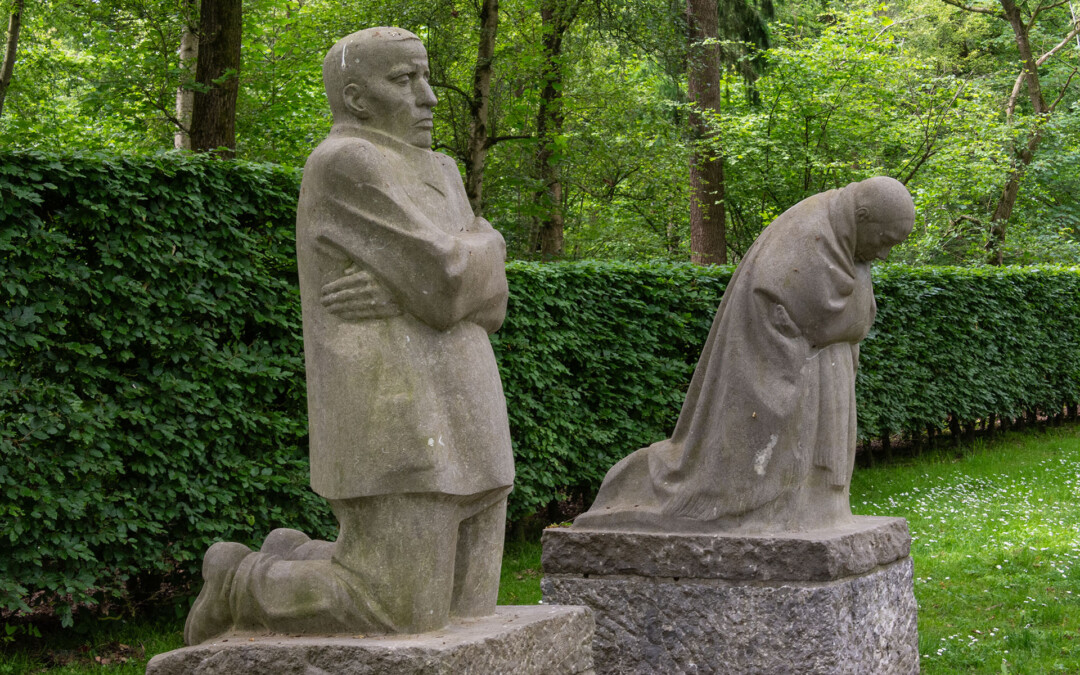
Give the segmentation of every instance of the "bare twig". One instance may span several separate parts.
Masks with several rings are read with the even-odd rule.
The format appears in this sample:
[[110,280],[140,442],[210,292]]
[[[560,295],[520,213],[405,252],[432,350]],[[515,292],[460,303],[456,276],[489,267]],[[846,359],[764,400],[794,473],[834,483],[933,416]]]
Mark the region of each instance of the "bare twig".
[[444,82],[440,82],[432,81],[429,85],[433,88],[441,88],[449,90],[459,94],[466,101],[472,101],[471,96],[457,86]]
[[1036,65],[1039,66],[1043,65],[1046,61],[1054,55],[1070,41],[1080,33],[1080,22],[1076,22],[1072,29],[1063,40],[1056,45],[1050,50],[1037,59]]
[[508,135],[488,137],[485,141],[485,148],[489,148],[502,141],[517,140],[531,140],[535,139],[535,135]]
[[1065,94],[1073,78],[1078,73],[1078,68],[1074,67],[1066,82],[1062,87],[1058,95],[1052,104],[1049,106],[1048,111],[1052,113]]
[[941,0],[946,3],[966,11],[984,14],[1001,18],[1005,18],[1002,12],[974,6],[966,5],[956,0]]
[[1068,3],[1070,0],[1058,0],[1060,1],[1045,5],[1041,4],[1035,8],[1030,17],[1028,24],[1029,29],[1033,26],[1036,19],[1043,11],[1054,9],[1062,6]]

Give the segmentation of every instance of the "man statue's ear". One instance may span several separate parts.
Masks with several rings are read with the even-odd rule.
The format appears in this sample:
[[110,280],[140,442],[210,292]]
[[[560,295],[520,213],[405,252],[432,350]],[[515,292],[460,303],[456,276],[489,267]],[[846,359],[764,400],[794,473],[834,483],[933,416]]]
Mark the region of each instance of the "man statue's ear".
[[864,223],[869,220],[870,212],[869,208],[864,206],[862,207],[858,207],[855,212],[856,218],[857,223]]
[[350,83],[344,87],[342,94],[344,104],[347,110],[359,119],[366,120],[370,118],[371,114],[366,105],[366,101],[361,87],[355,83]]

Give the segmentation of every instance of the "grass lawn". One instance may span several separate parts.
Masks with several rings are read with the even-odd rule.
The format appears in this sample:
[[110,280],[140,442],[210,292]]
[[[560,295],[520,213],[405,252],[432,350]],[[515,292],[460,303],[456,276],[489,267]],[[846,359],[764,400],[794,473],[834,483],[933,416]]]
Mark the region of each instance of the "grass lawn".
[[911,529],[922,670],[926,673],[1080,673],[1080,429],[1075,426],[1042,434],[1010,435],[1003,440],[965,448],[961,455],[948,451],[886,467],[857,469],[852,488],[852,507],[859,514],[907,517]]
[[[852,509],[861,514],[907,517],[912,532],[923,673],[1080,673],[1080,426],[1062,430],[1009,436],[989,444],[978,443],[959,451],[943,450],[884,466],[857,469],[852,488]],[[35,672],[55,674],[143,674],[146,661],[154,654],[181,646],[182,620],[171,617],[151,620],[117,620],[100,622],[36,640],[17,634],[6,642],[0,629],[0,674]],[[535,542],[514,542],[506,545],[499,604],[534,604],[540,600],[540,545]]]

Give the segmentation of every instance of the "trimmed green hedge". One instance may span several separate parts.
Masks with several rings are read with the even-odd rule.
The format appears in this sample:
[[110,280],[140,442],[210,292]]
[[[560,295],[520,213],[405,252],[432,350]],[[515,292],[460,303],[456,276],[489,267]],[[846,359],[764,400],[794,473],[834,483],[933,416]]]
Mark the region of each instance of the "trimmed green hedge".
[[0,156],[0,526],[0,608],[21,608],[37,589],[78,602],[118,594],[139,583],[138,575],[197,569],[202,550],[218,539],[246,540],[263,536],[268,527],[290,524],[325,534],[332,532],[329,510],[306,488],[304,382],[293,235],[298,175],[280,169],[180,155],[139,158],[97,156],[57,157],[24,152]]
[[[127,594],[143,580],[177,569],[195,572],[204,548],[219,538],[258,543],[272,527],[291,526],[326,537],[335,531],[329,509],[307,487],[304,387],[293,237],[297,173],[271,167],[172,154],[145,158],[0,153],[0,608],[23,609],[37,590],[64,613],[71,604]],[[508,265],[511,299],[507,323],[493,341],[503,374],[517,459],[517,487],[511,497],[511,518],[525,516],[556,500],[593,493],[609,466],[629,452],[669,434],[731,268],[586,262]],[[876,273],[880,318],[863,348],[858,387],[861,433],[872,436],[942,427],[949,416],[965,424],[990,414],[1017,416],[1026,409],[1057,410],[1080,399],[1080,271],[1075,268],[963,269],[884,267]]]
[[1037,411],[1054,416],[1069,406],[1074,417],[1080,394],[1080,267],[1035,266],[1016,268],[913,267],[889,265],[875,270],[875,292],[879,310],[877,319],[861,350],[857,386],[860,434],[863,438],[942,427],[948,417],[954,425],[967,426],[990,417],[1015,418]]
[[685,265],[638,265],[594,261],[563,264],[509,263],[507,270],[511,296],[505,326],[492,338],[504,384],[517,464],[516,487],[511,496],[511,518],[528,515],[552,501],[594,494],[608,468],[632,450],[665,438],[672,430],[719,301],[733,268]]

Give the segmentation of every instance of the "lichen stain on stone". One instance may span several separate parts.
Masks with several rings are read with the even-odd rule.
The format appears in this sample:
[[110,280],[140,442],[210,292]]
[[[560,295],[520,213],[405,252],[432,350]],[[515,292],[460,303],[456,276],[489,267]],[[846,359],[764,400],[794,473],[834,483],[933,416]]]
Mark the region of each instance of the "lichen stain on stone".
[[772,434],[766,447],[756,454],[754,464],[754,471],[760,476],[764,476],[774,448],[778,441],[778,434]]

